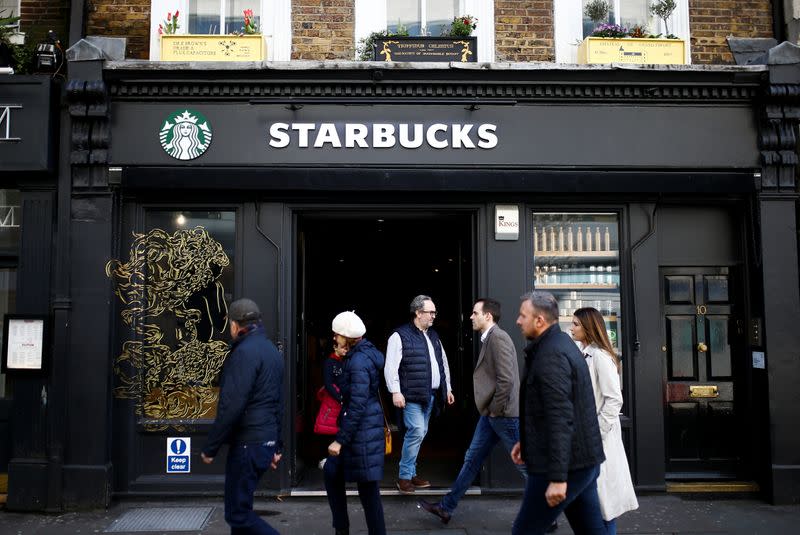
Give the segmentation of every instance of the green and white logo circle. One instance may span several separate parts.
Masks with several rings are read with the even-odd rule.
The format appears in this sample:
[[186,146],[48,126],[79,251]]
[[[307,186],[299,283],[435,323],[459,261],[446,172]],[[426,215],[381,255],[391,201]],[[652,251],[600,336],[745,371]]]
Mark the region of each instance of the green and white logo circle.
[[192,160],[203,154],[211,144],[212,132],[209,122],[201,113],[186,109],[175,112],[167,118],[159,133],[159,139],[162,147],[166,153],[178,160]]

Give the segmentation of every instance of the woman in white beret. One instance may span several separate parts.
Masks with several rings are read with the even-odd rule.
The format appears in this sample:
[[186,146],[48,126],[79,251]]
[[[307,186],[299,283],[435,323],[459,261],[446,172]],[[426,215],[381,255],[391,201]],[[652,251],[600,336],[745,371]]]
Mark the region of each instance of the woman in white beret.
[[345,482],[356,482],[361,503],[363,507],[369,535],[385,535],[386,531],[379,485],[383,477],[385,441],[384,434],[384,417],[379,398],[380,379],[384,364],[384,355],[370,342],[363,337],[366,329],[361,319],[353,311],[339,313],[332,321],[334,344],[347,350],[344,359],[344,368],[340,383],[342,399],[342,409],[339,419],[339,430],[334,440],[328,447],[329,456],[323,468],[327,495],[333,518],[333,525],[336,535],[349,535],[349,520],[347,512]]

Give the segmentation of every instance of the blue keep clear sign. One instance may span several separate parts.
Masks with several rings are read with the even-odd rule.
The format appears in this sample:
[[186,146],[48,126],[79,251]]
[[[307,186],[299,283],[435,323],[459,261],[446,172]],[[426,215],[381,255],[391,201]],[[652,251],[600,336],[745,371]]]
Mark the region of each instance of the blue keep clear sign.
[[190,473],[191,437],[168,437],[166,444],[166,473]]

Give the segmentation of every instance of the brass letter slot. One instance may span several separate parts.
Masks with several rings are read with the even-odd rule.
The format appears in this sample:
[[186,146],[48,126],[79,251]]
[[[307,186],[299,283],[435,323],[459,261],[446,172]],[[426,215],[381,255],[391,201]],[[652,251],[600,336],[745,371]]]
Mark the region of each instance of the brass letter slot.
[[714,398],[719,397],[718,387],[715,385],[690,385],[690,397],[695,398]]

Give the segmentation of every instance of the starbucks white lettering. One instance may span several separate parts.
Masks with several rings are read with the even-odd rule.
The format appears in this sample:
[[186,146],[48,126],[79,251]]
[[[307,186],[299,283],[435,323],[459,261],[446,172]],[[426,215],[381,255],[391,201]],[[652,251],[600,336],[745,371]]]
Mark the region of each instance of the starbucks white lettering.
[[268,145],[273,148],[287,148],[294,142],[298,148],[393,148],[397,146],[408,149],[416,149],[426,144],[433,149],[491,149],[498,146],[497,125],[488,123],[478,125],[470,124],[452,124],[436,123],[428,125],[417,123],[376,123],[372,124],[350,123],[274,123],[269,126]]

